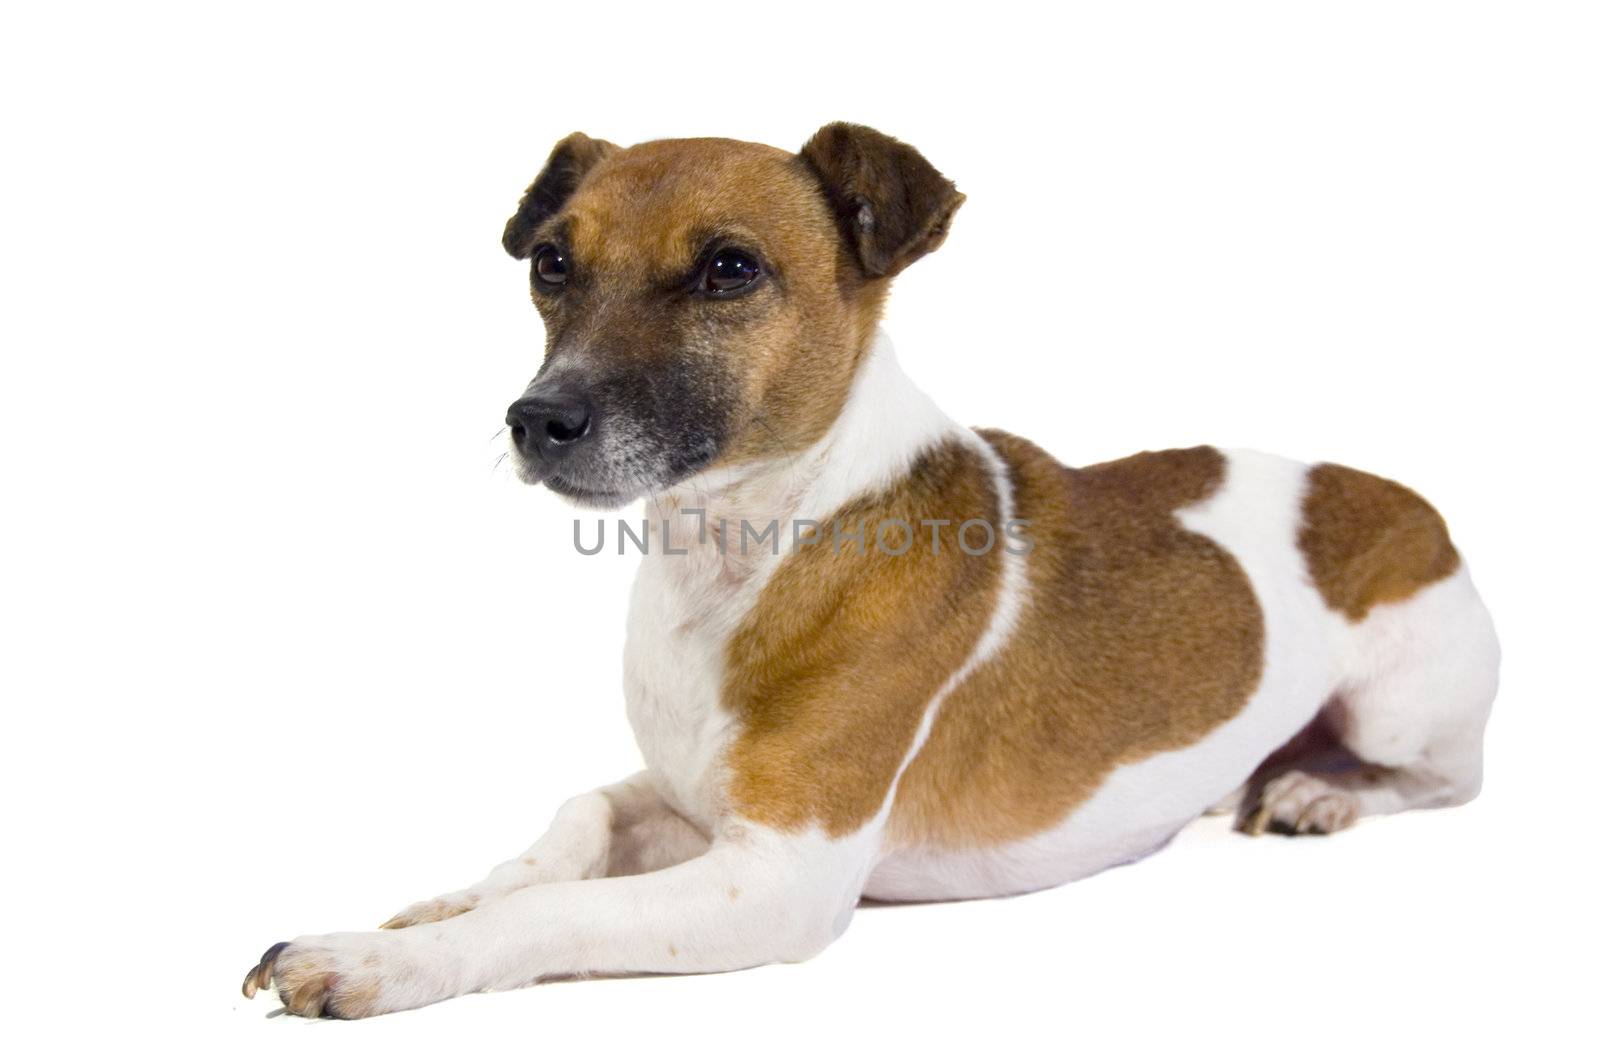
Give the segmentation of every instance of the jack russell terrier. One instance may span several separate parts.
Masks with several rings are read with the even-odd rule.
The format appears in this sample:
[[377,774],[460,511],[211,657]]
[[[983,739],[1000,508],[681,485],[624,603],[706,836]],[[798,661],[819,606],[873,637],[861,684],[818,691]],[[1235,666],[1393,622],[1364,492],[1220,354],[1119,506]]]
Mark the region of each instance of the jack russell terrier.
[[[651,538],[633,592],[623,667],[627,708],[647,769],[567,802],[539,841],[474,885],[407,908],[376,931],[310,936],[272,946],[244,980],[246,997],[274,984],[290,1013],[360,1018],[579,973],[707,973],[811,957],[844,931],[860,899],[925,900],[1002,896],[1056,885],[1151,853],[1206,810],[1233,809],[1248,832],[1331,833],[1366,815],[1462,803],[1479,791],[1483,732],[1497,684],[1498,646],[1489,617],[1437,512],[1406,487],[1349,468],[1197,446],[1071,469],[1019,436],[957,426],[908,380],[876,327],[894,275],[940,245],[964,196],[912,147],[868,128],[825,126],[798,153],[722,139],[666,140],[624,148],[576,133],[558,143],[503,232],[504,249],[531,264],[532,297],[546,325],[546,360],[507,418],[517,474],[580,504],[612,508],[643,497]],[[731,529],[780,529],[753,549]]]

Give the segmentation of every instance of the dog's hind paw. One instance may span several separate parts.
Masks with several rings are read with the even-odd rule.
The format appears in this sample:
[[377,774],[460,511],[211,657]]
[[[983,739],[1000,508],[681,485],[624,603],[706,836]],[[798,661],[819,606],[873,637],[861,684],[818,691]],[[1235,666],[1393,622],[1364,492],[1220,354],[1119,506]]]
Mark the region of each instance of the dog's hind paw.
[[1327,834],[1349,827],[1361,815],[1359,796],[1320,777],[1298,770],[1292,770],[1270,781],[1263,787],[1258,804],[1253,813],[1241,821],[1241,827],[1247,834],[1258,835],[1269,829],[1288,834]]

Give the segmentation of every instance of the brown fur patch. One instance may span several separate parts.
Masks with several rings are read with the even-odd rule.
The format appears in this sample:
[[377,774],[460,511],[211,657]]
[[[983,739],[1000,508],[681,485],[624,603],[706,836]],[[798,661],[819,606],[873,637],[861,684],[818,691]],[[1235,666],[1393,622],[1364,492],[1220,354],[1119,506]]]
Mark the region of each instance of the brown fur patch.
[[[933,694],[968,657],[988,622],[997,598],[1002,548],[971,556],[960,551],[953,534],[963,519],[983,518],[998,530],[998,502],[983,458],[964,443],[952,442],[928,451],[899,483],[875,497],[853,503],[836,515],[844,532],[866,528],[867,551],[860,555],[848,540],[836,555],[830,532],[784,559],[729,645],[723,702],[739,716],[742,728],[729,753],[730,795],[735,811],[755,821],[795,830],[816,823],[834,837],[852,832],[879,810]],[[910,549],[898,556],[872,549],[880,521],[906,520],[916,532]],[[939,554],[922,520],[955,520],[942,531]],[[885,538],[891,551],[904,544],[892,529]]]
[[1036,547],[1027,558],[1027,603],[1007,644],[945,701],[926,744],[902,779],[888,829],[895,843],[957,848],[1018,839],[1045,830],[1090,796],[1114,768],[1195,742],[1240,711],[1256,687],[1262,667],[1263,621],[1248,579],[1234,558],[1210,539],[1184,529],[1172,514],[1218,490],[1226,460],[1213,448],[1148,453],[1081,469],[1068,469],[1026,440],[989,430],[984,432],[1011,469],[1018,518],[1028,521]]
[[1297,542],[1313,579],[1328,607],[1358,622],[1376,605],[1403,600],[1457,571],[1460,561],[1441,516],[1415,492],[1393,481],[1338,465],[1323,464],[1312,467],[1302,508],[1303,521]]

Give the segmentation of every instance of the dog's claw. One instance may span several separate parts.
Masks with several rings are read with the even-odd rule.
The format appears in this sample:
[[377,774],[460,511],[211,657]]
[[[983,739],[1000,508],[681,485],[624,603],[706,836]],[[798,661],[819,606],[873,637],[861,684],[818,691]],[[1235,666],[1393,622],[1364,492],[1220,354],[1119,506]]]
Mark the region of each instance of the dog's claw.
[[290,944],[286,941],[277,943],[264,952],[259,962],[247,973],[241,988],[242,992],[246,998],[253,998],[257,990],[264,990],[271,987],[274,965],[279,955]]
[[1254,813],[1245,824],[1245,833],[1251,836],[1260,836],[1270,824],[1272,814],[1269,806],[1263,803]]

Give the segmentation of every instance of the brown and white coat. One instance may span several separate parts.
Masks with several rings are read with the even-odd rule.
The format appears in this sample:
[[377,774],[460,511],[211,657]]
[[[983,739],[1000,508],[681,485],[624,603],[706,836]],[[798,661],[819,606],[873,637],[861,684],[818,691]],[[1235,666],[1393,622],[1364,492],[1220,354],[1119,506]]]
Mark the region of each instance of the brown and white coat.
[[[476,885],[408,908],[378,931],[308,937],[275,947],[246,980],[247,994],[274,981],[292,1012],[356,1017],[575,973],[719,971],[814,955],[845,929],[859,900],[985,897],[1053,886],[1147,854],[1208,808],[1235,805],[1245,827],[1330,832],[1365,814],[1464,801],[1476,793],[1499,656],[1491,624],[1437,514],[1407,488],[1354,470],[1205,447],[1159,452],[1074,470],[1013,434],[957,426],[908,380],[875,324],[890,275],[939,243],[961,196],[906,147],[858,127],[827,127],[800,157],[735,142],[660,142],[623,151],[587,138],[565,140],[507,230],[507,248],[526,258],[550,232],[593,274],[690,259],[707,231],[760,243],[783,287],[736,325],[711,305],[618,316],[619,288],[596,304],[541,305],[553,335],[545,382],[636,343],[607,339],[621,329],[673,333],[697,380],[740,398],[711,417],[697,446],[718,455],[680,476],[660,454],[603,456],[595,466],[643,493],[654,537],[633,591],[624,668],[627,707],[646,770],[566,803],[544,837]],[[737,549],[722,529],[779,526],[778,548]],[[982,551],[957,540],[966,521],[999,531]],[[629,440],[670,435],[643,421]],[[734,431],[753,410],[767,431]],[[1314,762],[1336,744],[1348,764]]]

